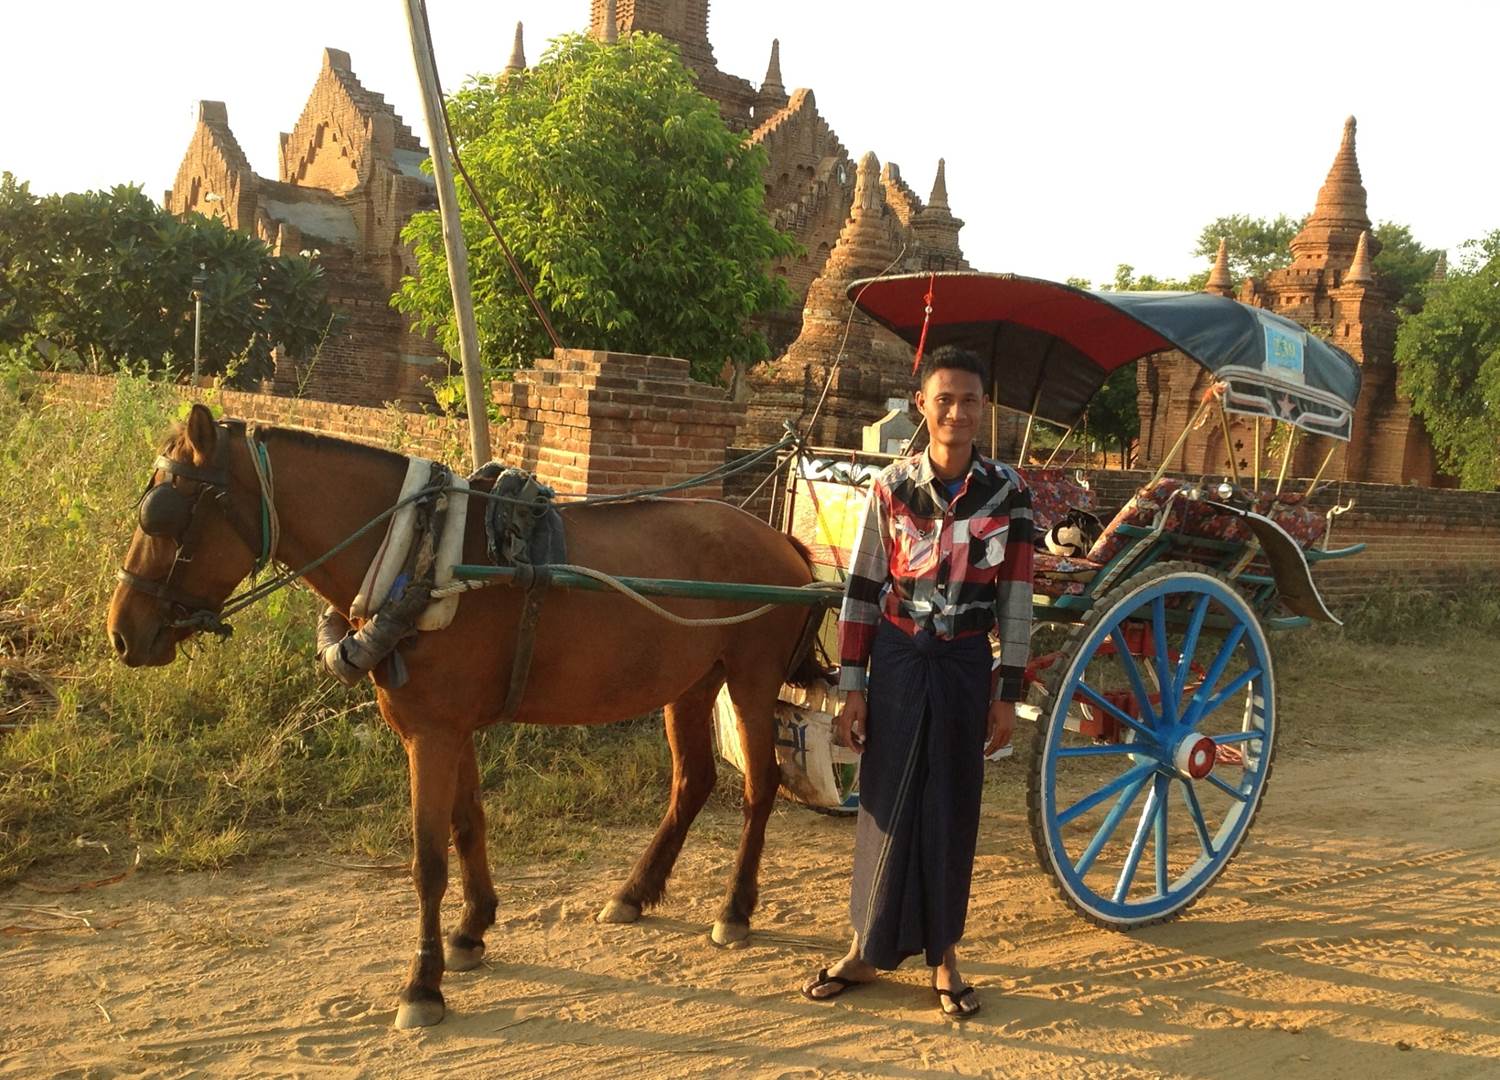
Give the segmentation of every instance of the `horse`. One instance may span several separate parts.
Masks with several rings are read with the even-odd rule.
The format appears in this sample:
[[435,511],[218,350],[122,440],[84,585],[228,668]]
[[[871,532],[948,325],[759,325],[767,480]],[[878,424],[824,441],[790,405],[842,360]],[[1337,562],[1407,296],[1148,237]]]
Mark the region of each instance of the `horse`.
[[[779,787],[772,712],[782,681],[812,678],[816,668],[805,646],[808,609],[782,606],[739,625],[684,629],[621,596],[552,590],[541,607],[530,674],[514,721],[547,725],[597,724],[637,717],[663,706],[672,762],[671,794],[660,826],[628,876],[597,916],[600,922],[632,923],[660,899],[686,833],[716,783],[711,727],[714,700],[727,683],[745,764],[742,834],[727,893],[711,932],[717,945],[743,940],[749,932],[767,821]],[[214,618],[262,555],[262,487],[255,456],[268,462],[274,492],[270,508],[281,529],[274,559],[287,567],[305,567],[396,503],[409,459],[390,451],[293,429],[218,422],[206,407],[195,404],[158,456],[141,507],[161,486],[171,525],[135,528],[110,605],[106,630],[118,658],[131,667],[170,664],[183,641]],[[417,951],[399,995],[397,1028],[434,1025],[446,1014],[440,986],[444,971],[478,967],[498,901],[486,858],[485,821],[473,735],[502,717],[525,592],[503,586],[465,594],[447,629],[423,633],[403,651],[410,679],[397,690],[376,684],[379,712],[401,740],[408,759],[413,833],[412,873],[418,902]],[[569,561],[610,574],[803,586],[814,579],[807,554],[796,541],[737,508],[714,500],[661,498],[561,506]],[[304,575],[305,583],[346,616],[383,533],[376,528]],[[449,832],[460,866],[463,900],[461,918],[442,948],[439,904],[448,885]],[[738,614],[744,603],[678,599],[672,610],[694,619]],[[484,514],[467,515],[464,562],[485,562]]]

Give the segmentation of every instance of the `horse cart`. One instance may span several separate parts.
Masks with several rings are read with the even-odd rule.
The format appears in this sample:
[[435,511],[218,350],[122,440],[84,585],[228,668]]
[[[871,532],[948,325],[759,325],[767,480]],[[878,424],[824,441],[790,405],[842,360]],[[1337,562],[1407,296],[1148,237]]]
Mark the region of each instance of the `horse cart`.
[[[1221,297],[1199,293],[1094,293],[1029,278],[940,272],[855,282],[848,292],[860,309],[913,345],[963,344],[991,361],[991,401],[1027,416],[1018,469],[1031,490],[1038,535],[1073,510],[1100,511],[1086,480],[1031,451],[1038,421],[1071,431],[1109,374],[1147,355],[1175,349],[1213,375],[1195,414],[1159,470],[1112,517],[1086,552],[1066,557],[1039,550],[1035,555],[1033,645],[1021,715],[1038,721],[1028,765],[1028,822],[1038,858],[1068,904],[1095,924],[1123,930],[1175,917],[1193,903],[1228,865],[1246,836],[1267,789],[1278,736],[1274,663],[1265,633],[1337,620],[1322,603],[1310,572],[1320,562],[1356,554],[1364,546],[1328,547],[1330,518],[1306,507],[1340,441],[1348,441],[1361,376],[1353,359],[1290,321]],[[842,579],[870,481],[892,456],[806,449],[788,457],[779,506],[782,526],[810,548],[822,576]],[[852,813],[858,804],[858,757],[833,739],[838,689],[785,687],[778,709],[778,752],[786,795],[827,813]],[[1223,434],[1226,475],[1193,483],[1165,476],[1191,429],[1209,423]],[[1300,491],[1286,485],[1287,469],[1299,434],[1330,440],[1318,477]],[[1255,459],[1246,476],[1240,469],[1230,416]],[[828,615],[822,634],[834,656],[835,617]],[[733,717],[722,701],[717,717],[722,736]],[[735,761],[734,742],[721,737],[726,757]]]
[[[373,677],[380,712],[404,742],[411,777],[418,948],[402,993],[397,1026],[429,1025],[443,1018],[442,973],[479,965],[497,904],[486,855],[474,734],[493,722],[595,725],[663,708],[674,772],[667,814],[642,856],[598,915],[603,922],[631,922],[660,900],[687,831],[714,785],[713,712],[720,712],[721,752],[743,767],[746,793],[741,841],[712,938],[725,945],[749,934],[766,825],[779,787],[814,808],[848,811],[857,799],[857,763],[830,735],[841,700],[806,657],[809,630],[830,637],[842,573],[869,481],[887,459],[808,450],[792,437],[751,457],[752,465],[790,447],[781,502],[783,533],[722,502],[585,496],[559,507],[520,469],[458,478],[440,464],[289,429],[219,420],[196,404],[154,462],[108,616],[108,638],[128,666],[168,665],[195,633],[229,634],[229,617],[300,580],[328,602],[318,636],[321,663],[346,683]],[[963,344],[989,360],[991,400],[1029,417],[1018,460],[1042,528],[1092,506],[1092,492],[1064,468],[1030,464],[1036,424],[1073,428],[1108,374],[1146,355],[1177,349],[1212,376],[1189,428],[1216,419],[1232,449],[1231,422],[1253,429],[1254,466],[1243,476],[1231,450],[1227,477],[1188,483],[1159,473],[1124,505],[1085,553],[1037,555],[1032,659],[1027,673],[1037,726],[1029,763],[1028,812],[1037,855],[1068,903],[1088,920],[1122,930],[1176,916],[1204,892],[1238,851],[1265,793],[1277,741],[1276,680],[1265,632],[1334,619],[1320,599],[1309,568],[1359,550],[1327,547],[1328,520],[1306,509],[1307,494],[1285,488],[1297,433],[1338,441],[1349,440],[1360,372],[1351,358],[1289,321],[1211,294],[1099,294],[1027,278],[966,273],[891,277],[852,285],[856,305],[913,345]],[[439,945],[450,836],[462,867],[463,911],[455,930]],[[1280,466],[1274,484],[1262,478],[1262,427],[1279,427]],[[458,595],[491,584],[512,584],[463,600]],[[270,577],[235,592],[269,566]]]

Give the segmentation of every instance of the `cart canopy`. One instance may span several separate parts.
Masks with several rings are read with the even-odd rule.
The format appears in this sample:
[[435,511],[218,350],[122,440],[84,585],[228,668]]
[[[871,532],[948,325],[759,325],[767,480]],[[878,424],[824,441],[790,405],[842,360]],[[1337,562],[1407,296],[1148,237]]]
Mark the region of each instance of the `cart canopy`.
[[859,280],[849,285],[848,296],[864,312],[915,347],[927,323],[926,349],[953,343],[975,351],[991,363],[991,397],[999,404],[1068,427],[1077,422],[1100,385],[1118,368],[1155,353],[1178,349],[1225,383],[1224,405],[1232,412],[1275,418],[1313,433],[1348,440],[1361,380],[1359,365],[1350,356],[1287,318],[1213,294],[1178,292],[1094,292],[1044,280],[1005,274],[938,272]]

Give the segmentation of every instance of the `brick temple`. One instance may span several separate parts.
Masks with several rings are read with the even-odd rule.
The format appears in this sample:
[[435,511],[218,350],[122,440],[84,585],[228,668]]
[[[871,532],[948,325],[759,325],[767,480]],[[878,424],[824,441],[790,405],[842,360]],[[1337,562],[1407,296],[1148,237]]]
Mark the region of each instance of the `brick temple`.
[[426,337],[412,332],[405,318],[388,305],[403,276],[415,269],[410,251],[400,240],[400,231],[415,212],[437,207],[433,180],[420,170],[428,151],[382,96],[365,89],[354,74],[348,53],[326,48],[311,94],[292,132],[281,134],[276,179],[256,175],[231,130],[224,102],[200,101],[196,128],[163,206],[176,215],[196,212],[222,219],[229,227],[258,236],[277,254],[314,253],[324,272],[336,321],[314,361],[297,366],[278,358],[276,392],[354,404],[411,403],[433,400],[426,381],[447,373],[440,349]]
[[[1448,483],[1437,471],[1431,439],[1398,388],[1394,356],[1397,292],[1374,272],[1371,261],[1379,250],[1367,211],[1367,196],[1357,160],[1355,117],[1345,122],[1342,141],[1311,213],[1290,244],[1292,263],[1260,279],[1246,278],[1236,290],[1230,278],[1223,244],[1205,290],[1286,315],[1346,351],[1361,364],[1363,382],[1349,443],[1336,449],[1324,475],[1329,478],[1363,482],[1431,485]],[[1142,464],[1158,465],[1191,418],[1213,377],[1179,353],[1142,361],[1138,368]],[[1221,425],[1216,420],[1191,433],[1175,466],[1188,473],[1221,474],[1229,467]],[[1329,448],[1329,439],[1309,438],[1296,445],[1289,473],[1295,476],[1315,475]],[[1234,417],[1230,433],[1241,472],[1249,470],[1254,454],[1254,420]],[[1268,467],[1264,444],[1261,467]],[[1262,422],[1263,440],[1271,425]]]

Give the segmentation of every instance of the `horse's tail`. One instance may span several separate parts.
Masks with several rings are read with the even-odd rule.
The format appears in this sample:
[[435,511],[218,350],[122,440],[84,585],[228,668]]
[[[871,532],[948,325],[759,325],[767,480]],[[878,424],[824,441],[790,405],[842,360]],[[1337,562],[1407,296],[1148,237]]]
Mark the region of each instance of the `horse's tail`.
[[[826,683],[831,681],[833,670],[820,646],[819,636],[826,611],[822,606],[810,608],[789,663],[785,682],[794,686],[806,688],[818,683]],[[789,534],[784,534],[807,566],[810,577],[815,577],[811,552],[800,540]]]

